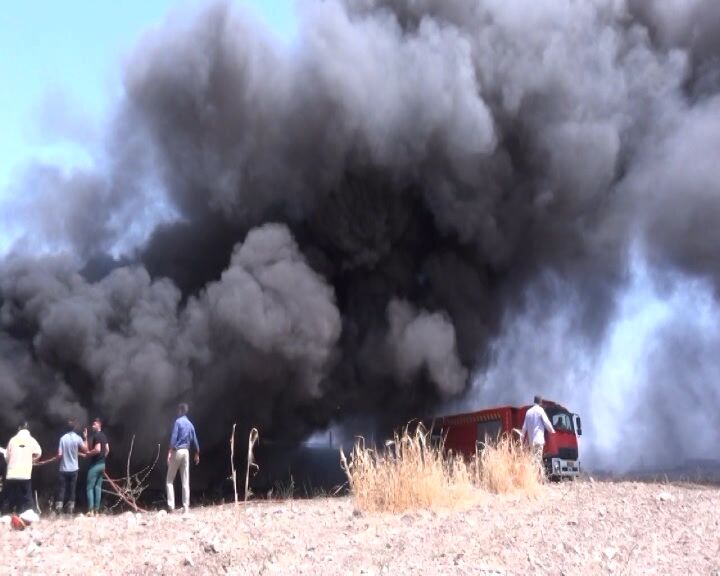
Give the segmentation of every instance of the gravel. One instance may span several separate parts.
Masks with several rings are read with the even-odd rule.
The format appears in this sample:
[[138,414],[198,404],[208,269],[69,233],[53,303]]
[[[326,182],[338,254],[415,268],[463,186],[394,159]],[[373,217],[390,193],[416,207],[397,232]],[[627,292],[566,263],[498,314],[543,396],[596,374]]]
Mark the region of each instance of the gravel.
[[149,513],[55,520],[45,518],[21,532],[0,524],[0,554],[3,574],[311,574],[394,575],[398,574],[469,575],[548,574],[720,574],[720,487],[703,485],[581,481],[547,486],[539,497],[481,495],[477,503],[463,510],[419,510],[395,515],[362,513],[355,510],[351,497],[228,505],[194,509],[190,515]]

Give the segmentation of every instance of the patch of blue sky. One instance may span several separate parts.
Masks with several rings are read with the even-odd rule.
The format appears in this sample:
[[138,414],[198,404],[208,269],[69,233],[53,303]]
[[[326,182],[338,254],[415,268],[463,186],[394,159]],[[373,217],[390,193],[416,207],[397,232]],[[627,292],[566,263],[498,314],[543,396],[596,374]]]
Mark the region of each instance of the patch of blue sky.
[[[101,143],[106,123],[122,92],[122,61],[145,31],[160,24],[171,11],[196,10],[208,2],[197,0],[126,0],[120,3],[107,0],[73,0],[66,2],[51,0],[26,0],[7,4],[0,13],[0,75],[3,85],[0,96],[0,253],[4,252],[22,235],[23,225],[12,211],[18,197],[24,193],[21,175],[28,165],[38,162],[59,167],[66,171],[95,167],[101,160]],[[294,2],[290,0],[234,0],[239,8],[249,10],[279,41],[292,42],[297,28]],[[151,212],[162,218],[171,217],[171,210],[161,206]],[[150,219],[143,226],[153,226]]]

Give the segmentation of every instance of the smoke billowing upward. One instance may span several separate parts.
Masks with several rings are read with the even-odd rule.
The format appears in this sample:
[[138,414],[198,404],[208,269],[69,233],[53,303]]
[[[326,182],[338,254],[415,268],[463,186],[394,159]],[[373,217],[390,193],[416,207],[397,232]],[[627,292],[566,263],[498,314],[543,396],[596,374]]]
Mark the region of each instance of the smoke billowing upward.
[[[291,46],[282,46],[230,3],[214,3],[194,16],[177,15],[142,39],[124,68],[124,94],[98,167],[69,174],[40,165],[29,170],[24,182],[36,192],[17,203],[17,216],[26,223],[29,250],[18,247],[0,263],[0,420],[7,427],[20,415],[51,423],[71,412],[101,411],[112,425],[155,438],[165,427],[161,417],[180,399],[191,399],[199,427],[211,442],[223,438],[233,421],[259,426],[270,434],[296,440],[333,422],[367,417],[388,424],[437,408],[470,389],[477,404],[498,397],[524,403],[535,392],[553,393],[591,413],[617,400],[617,387],[592,385],[577,364],[596,366],[624,309],[621,303],[632,282],[631,248],[637,247],[661,284],[666,273],[708,283],[712,308],[720,281],[720,164],[720,13],[712,0],[658,3],[643,0],[317,1],[299,4],[299,31]],[[657,331],[658,344],[642,357],[678,379],[638,375],[637,393],[654,407],[660,397],[700,411],[720,366],[709,359],[717,330],[680,320]],[[633,415],[649,429],[661,422],[681,447],[696,431],[666,408]],[[663,436],[647,433],[634,449],[661,462]],[[681,376],[699,354],[707,368],[692,381]],[[37,245],[61,246],[66,255],[37,255]],[[569,390],[552,384],[569,369],[575,377]],[[549,356],[526,351],[555,349]],[[702,412],[710,426],[718,418]]]

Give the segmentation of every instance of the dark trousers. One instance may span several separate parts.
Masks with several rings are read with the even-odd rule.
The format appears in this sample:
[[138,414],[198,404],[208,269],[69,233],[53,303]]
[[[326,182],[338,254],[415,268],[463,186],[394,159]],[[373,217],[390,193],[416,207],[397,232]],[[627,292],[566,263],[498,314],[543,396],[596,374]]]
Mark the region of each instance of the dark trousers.
[[69,472],[60,471],[59,473],[57,490],[55,503],[56,509],[61,510],[64,504],[67,504],[69,508],[74,508],[74,505],[76,497],[76,490],[78,473],[77,471]]
[[31,480],[6,479],[3,489],[3,507],[7,506],[11,512],[16,512],[20,513],[33,508],[32,503],[32,497]]

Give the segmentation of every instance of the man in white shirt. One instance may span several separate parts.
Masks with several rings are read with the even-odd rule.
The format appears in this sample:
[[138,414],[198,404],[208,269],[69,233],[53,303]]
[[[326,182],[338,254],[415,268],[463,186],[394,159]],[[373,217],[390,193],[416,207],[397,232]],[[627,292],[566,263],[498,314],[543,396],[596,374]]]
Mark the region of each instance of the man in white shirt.
[[554,435],[555,431],[544,410],[541,405],[542,399],[540,396],[534,396],[534,404],[526,413],[522,429],[522,437],[527,439],[529,445],[531,446],[535,459],[540,463],[542,462],[542,457],[545,441],[545,430]]
[[5,485],[3,486],[4,504],[9,504],[11,510],[22,512],[32,508],[32,499],[31,478],[33,465],[41,455],[41,449],[38,443],[31,435],[28,424],[24,423],[19,427],[19,431],[9,442],[6,449],[7,472]]

